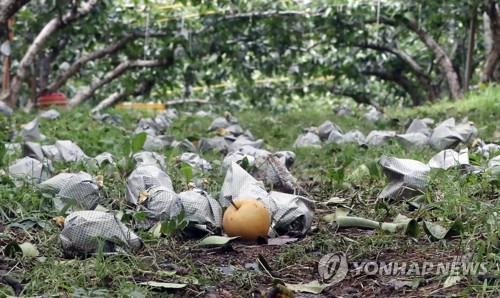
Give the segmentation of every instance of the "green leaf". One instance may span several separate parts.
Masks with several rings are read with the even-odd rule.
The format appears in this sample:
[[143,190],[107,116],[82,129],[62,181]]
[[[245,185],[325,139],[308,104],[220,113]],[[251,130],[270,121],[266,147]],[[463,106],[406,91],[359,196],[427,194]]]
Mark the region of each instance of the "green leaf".
[[153,235],[153,238],[157,238],[161,237],[161,230],[162,224],[159,220],[154,226],[150,228],[149,232]]
[[200,241],[201,242],[197,245],[200,246],[223,246],[235,239],[239,238],[239,236],[235,237],[215,236],[209,236]]
[[416,19],[414,15],[412,14],[414,13],[412,13],[408,11],[409,12],[405,12],[403,16],[404,16],[404,18],[411,22],[416,22]]
[[7,152],[7,150],[5,146],[5,143],[2,141],[0,141],[0,167],[4,166],[3,160]]
[[443,288],[447,288],[452,286],[458,283],[462,278],[462,276],[456,275],[452,275],[448,276],[443,285]]
[[444,239],[447,233],[448,233],[448,229],[447,229],[440,225],[424,221],[423,225],[424,229],[424,230],[428,235],[437,240]]
[[142,150],[143,147],[145,143],[147,136],[145,132],[142,132],[137,134],[133,137],[131,145],[132,153],[136,153]]
[[193,176],[193,171],[192,167],[188,164],[186,163],[182,163],[181,167],[181,171],[182,171],[186,180],[186,183],[190,183],[188,182],[191,181],[191,180]]
[[4,251],[5,255],[11,257],[15,257],[17,253],[18,254],[23,254],[23,251],[15,239],[5,246],[5,247]]
[[130,139],[126,138],[122,145],[123,156],[126,158],[129,158],[132,151]]
[[420,231],[420,229],[417,221],[413,219],[407,223],[407,225],[405,231],[405,235],[407,235],[413,237],[417,237]]
[[20,244],[19,246],[21,249],[24,257],[35,257],[39,256],[39,252],[36,247],[36,246],[31,243],[27,242]]
[[320,202],[320,204],[326,205],[331,204],[342,204],[346,202],[348,200],[345,198],[333,197],[324,202]]
[[321,293],[326,288],[330,286],[329,284],[321,284],[317,281],[315,280],[308,283],[292,284],[285,283],[286,287],[295,292],[302,292],[316,294],[316,295]]
[[168,289],[181,289],[186,287],[188,285],[186,284],[176,283],[158,282],[153,281],[150,281],[146,282],[142,282],[138,284],[141,285],[150,286],[152,287]]
[[445,238],[454,237],[452,236],[457,236],[461,235],[465,228],[462,222],[458,219],[452,224],[445,236]]

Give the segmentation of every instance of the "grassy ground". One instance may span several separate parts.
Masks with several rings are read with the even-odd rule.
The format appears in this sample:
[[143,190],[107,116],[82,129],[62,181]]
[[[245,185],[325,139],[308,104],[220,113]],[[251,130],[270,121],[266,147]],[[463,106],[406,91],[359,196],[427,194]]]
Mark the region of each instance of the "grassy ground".
[[[196,245],[199,240],[179,235],[155,238],[150,233],[137,231],[147,245],[139,254],[107,256],[101,253],[83,260],[63,258],[59,240],[59,228],[50,220],[58,214],[51,207],[50,200],[29,187],[15,188],[4,175],[0,187],[0,247],[2,255],[0,262],[0,296],[19,294],[23,296],[53,295],[61,297],[247,297],[263,295],[273,287],[273,278],[254,263],[260,254],[266,259],[278,278],[290,284],[304,283],[318,279],[314,266],[324,254],[341,251],[347,255],[351,268],[355,262],[369,261],[388,262],[450,262],[465,255],[487,264],[489,273],[496,274],[496,279],[489,279],[485,276],[464,276],[454,283],[445,275],[396,276],[356,274],[353,269],[343,281],[324,290],[319,296],[372,297],[469,296],[500,297],[498,274],[499,248],[499,180],[490,180],[484,175],[461,175],[453,170],[432,172],[429,185],[423,197],[429,202],[423,209],[411,209],[406,201],[377,201],[377,195],[387,182],[378,164],[381,155],[415,159],[426,163],[437,151],[430,148],[419,149],[405,148],[397,144],[363,149],[353,145],[326,145],[319,149],[293,149],[292,144],[303,128],[320,125],[325,120],[332,120],[345,131],[356,128],[366,134],[375,129],[389,129],[403,132],[407,119],[429,117],[439,122],[453,116],[459,121],[466,116],[476,124],[480,138],[488,142],[500,143],[500,89],[492,87],[458,102],[443,102],[414,109],[388,109],[384,120],[374,123],[364,120],[358,115],[351,117],[338,117],[327,107],[280,114],[258,111],[232,111],[243,127],[265,141],[264,150],[293,150],[297,156],[292,173],[317,202],[313,232],[296,242],[280,246],[252,245],[238,241],[219,249],[201,249]],[[48,137],[43,143],[51,144],[59,138],[75,141],[89,157],[107,151],[119,158],[123,157],[123,147],[137,120],[149,114],[142,112],[107,111],[120,114],[124,119],[119,126],[95,121],[88,117],[88,109],[82,108],[70,113],[63,113],[59,119],[41,121],[41,132]],[[359,228],[341,229],[328,218],[340,205],[323,203],[333,197],[346,199],[341,205],[349,209],[352,215],[379,221],[392,221],[399,213],[417,221],[440,222],[444,227],[458,221],[463,224],[459,235],[435,241],[423,231],[414,236]],[[111,200],[113,209],[126,209],[124,181],[118,170],[86,169],[82,165],[56,163],[56,173],[85,170],[94,175],[103,174],[105,181],[105,193]],[[213,117],[201,118],[184,115],[179,108],[181,116],[167,131],[178,139],[203,137]],[[9,140],[9,131],[32,119],[34,114],[17,114],[1,121],[2,132],[0,136],[5,142]],[[8,256],[7,244],[32,242],[40,253],[38,257]],[[217,168],[201,176],[209,181],[209,190],[214,193],[220,190],[224,177]],[[157,288],[140,285],[143,281],[158,281],[188,284],[186,288],[178,290]],[[168,171],[178,192],[186,189],[185,177],[179,169],[169,166]],[[163,154],[171,161],[180,152],[176,150],[164,150]],[[471,154],[471,161],[484,165],[487,159]],[[3,161],[2,168],[19,155],[7,155]],[[209,160],[223,160],[219,155],[209,154],[202,156]],[[21,228],[11,228],[6,225],[13,222],[20,223]],[[214,108],[214,115],[221,115],[224,108]],[[316,297],[312,294],[301,293],[299,297]]]

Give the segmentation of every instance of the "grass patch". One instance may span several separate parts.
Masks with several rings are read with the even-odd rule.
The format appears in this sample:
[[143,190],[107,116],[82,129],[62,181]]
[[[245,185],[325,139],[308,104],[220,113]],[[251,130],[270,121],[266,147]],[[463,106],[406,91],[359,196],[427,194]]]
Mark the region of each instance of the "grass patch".
[[[167,294],[176,297],[191,297],[226,291],[245,297],[271,289],[273,281],[264,271],[251,269],[260,252],[284,281],[294,283],[315,280],[314,265],[325,253],[344,251],[352,262],[371,260],[429,262],[452,261],[453,257],[469,255],[475,260],[488,263],[489,271],[498,275],[499,247],[499,180],[487,174],[465,175],[453,170],[432,171],[428,187],[422,197],[428,203],[424,208],[411,209],[407,201],[379,201],[376,196],[388,181],[378,166],[381,155],[415,159],[426,163],[437,151],[431,148],[406,148],[394,143],[385,146],[364,148],[353,145],[326,145],[321,148],[292,148],[294,141],[304,128],[316,126],[327,120],[334,122],[345,132],[356,128],[366,135],[372,130],[393,130],[404,133],[406,120],[431,116],[437,123],[453,116],[458,121],[467,116],[478,127],[480,139],[499,143],[500,110],[498,96],[500,88],[493,86],[478,93],[472,93],[460,101],[445,101],[412,109],[387,109],[386,118],[374,123],[364,120],[360,109],[352,118],[335,116],[330,108],[296,111],[283,114],[267,111],[231,111],[254,136],[265,140],[263,148],[271,151],[290,150],[296,152],[296,162],[290,171],[318,203],[313,233],[295,243],[277,247],[253,247],[237,242],[229,250],[203,251],[196,247],[197,240],[182,236],[154,238],[146,231],[137,231],[147,246],[137,255],[106,255],[101,252],[88,259],[65,259],[60,248],[59,230],[51,221],[58,214],[52,208],[51,198],[41,194],[29,186],[18,188],[4,175],[0,187],[0,248],[15,240],[19,243],[29,242],[35,244],[39,252],[39,258],[11,257],[2,249],[5,258],[0,269],[12,272],[15,280],[23,287],[22,296],[59,295],[77,297],[147,297]],[[154,117],[152,113],[111,109],[107,113],[120,115],[122,121],[118,124],[96,121],[89,117],[89,107],[82,107],[55,120],[41,119],[39,130],[48,137],[41,144],[52,144],[57,140],[73,140],[90,156],[109,151],[119,160],[123,158],[124,146],[140,117]],[[352,215],[390,223],[399,213],[421,222],[438,222],[446,227],[457,221],[463,224],[463,233],[447,239],[434,240],[422,231],[416,238],[400,234],[390,234],[381,230],[341,229],[323,217],[335,212],[336,206],[320,204],[332,197],[345,198],[344,207],[350,208]],[[471,275],[450,288],[443,288],[446,276],[429,276],[424,278],[412,277],[417,286],[411,289],[410,295],[464,295],[498,297],[499,281]],[[54,163],[55,173],[85,171],[93,175],[104,175],[104,195],[110,200],[106,207],[131,213],[125,201],[124,173],[113,167],[92,167],[60,162]],[[223,107],[212,107],[215,116],[198,117],[185,113],[195,111],[190,107],[179,108],[179,118],[164,132],[178,140],[214,136],[206,130],[213,118],[223,113]],[[354,288],[359,295],[373,293],[373,285],[381,285],[379,295],[405,295],[386,285],[392,276],[376,276],[368,281],[364,276],[350,276],[335,288],[325,290],[324,296],[345,295]],[[207,173],[194,171],[194,178],[207,180],[209,192],[217,199],[225,175],[220,167],[223,157],[215,152],[201,155],[213,163],[214,169]],[[167,171],[177,192],[189,189],[184,172],[173,164],[174,158],[182,153],[177,149],[166,149],[159,152],[168,159]],[[36,115],[17,113],[7,119],[0,119],[1,139],[3,143],[20,141],[11,134]],[[161,290],[141,285],[144,281],[183,283],[189,285],[183,290]],[[2,160],[4,169],[21,153],[7,153]],[[0,283],[0,295],[14,295],[14,288]],[[470,152],[471,160],[483,165],[488,160]],[[13,223],[20,223],[16,229],[7,226]]]

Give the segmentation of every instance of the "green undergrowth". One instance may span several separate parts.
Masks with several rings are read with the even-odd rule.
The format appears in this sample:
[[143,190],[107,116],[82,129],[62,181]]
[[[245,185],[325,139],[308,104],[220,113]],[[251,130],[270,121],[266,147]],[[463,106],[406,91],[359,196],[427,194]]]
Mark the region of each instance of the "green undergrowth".
[[[284,246],[278,253],[269,257],[271,265],[276,271],[287,272],[294,268],[310,267],[325,253],[344,251],[352,261],[373,260],[382,252],[390,253],[394,260],[405,260],[408,254],[417,254],[426,260],[437,261],[443,256],[472,254],[478,261],[487,261],[491,271],[498,274],[499,248],[499,200],[500,178],[485,173],[466,175],[454,170],[432,171],[426,191],[418,195],[419,209],[411,200],[387,201],[377,199],[378,194],[388,181],[379,165],[380,156],[387,156],[414,159],[426,163],[437,151],[431,148],[408,148],[395,143],[378,147],[362,148],[352,144],[342,145],[329,144],[318,148],[293,148],[293,143],[303,129],[319,125],[328,120],[334,122],[345,132],[356,128],[366,135],[372,130],[393,130],[403,134],[408,119],[430,117],[437,123],[454,116],[459,123],[465,116],[477,126],[480,138],[486,141],[499,143],[500,110],[499,87],[492,86],[480,92],[473,92],[460,101],[446,101],[411,109],[387,109],[385,117],[373,124],[362,117],[365,111],[359,110],[351,117],[337,117],[329,106],[322,109],[297,111],[279,114],[271,111],[230,111],[254,136],[265,140],[263,148],[270,151],[291,150],[296,153],[296,161],[290,171],[317,202],[313,233],[302,241]],[[52,223],[52,218],[60,214],[52,209],[51,199],[30,186],[16,187],[7,176],[2,176],[0,187],[0,223],[3,228],[15,222],[17,227],[0,231],[1,247],[13,241],[34,243],[39,251],[39,258],[7,257],[5,247],[1,252],[7,260],[5,264],[15,264],[16,279],[25,285],[23,295],[30,296],[48,294],[78,297],[147,297],[159,294],[139,285],[139,277],[155,280],[160,278],[197,285],[199,293],[203,292],[200,287],[217,286],[222,283],[234,291],[236,296],[249,296],[256,288],[256,278],[263,278],[262,273],[240,271],[230,276],[223,275],[216,266],[208,264],[201,266],[186,253],[195,242],[178,235],[154,239],[149,233],[137,231],[146,243],[145,253],[139,256],[129,255],[106,256],[101,253],[84,260],[63,258],[58,237],[59,228]],[[112,153],[118,160],[123,159],[137,121],[143,117],[153,117],[155,113],[109,109],[105,113],[121,115],[121,123],[114,124],[93,120],[89,115],[90,109],[84,106],[70,112],[65,112],[56,120],[40,119],[40,131],[48,137],[39,143],[50,144],[62,139],[75,141],[90,157],[106,151]],[[108,208],[123,211],[127,214],[134,212],[126,205],[124,178],[128,173],[126,168],[95,167],[59,162],[53,164],[55,173],[86,171],[93,175],[103,175],[105,183],[103,191],[108,200],[104,205]],[[213,163],[214,170],[206,173],[194,170],[188,173],[174,163],[175,157],[183,153],[176,149],[166,149],[160,152],[168,161],[167,171],[177,192],[189,189],[190,178],[201,178],[207,180],[209,192],[216,198],[224,180],[224,172],[221,168],[223,157],[215,152],[201,155]],[[368,231],[356,228],[339,229],[329,216],[340,207],[350,209],[350,215],[390,223],[399,213],[415,221],[421,230],[413,235],[406,235],[402,232],[390,233],[377,229]],[[197,111],[196,107],[178,107],[179,116],[165,132],[178,140],[186,139],[195,140],[216,135],[206,130],[214,117],[222,116],[225,107],[205,107],[213,116],[199,117],[188,114]],[[497,297],[499,281],[487,282],[470,276],[455,292],[462,295],[476,295]],[[20,129],[22,124],[32,120],[36,114],[19,112],[7,119],[0,119],[2,144],[21,141],[11,133]],[[158,255],[161,250],[164,262],[174,263],[188,269],[183,276],[169,276],[163,271],[153,271],[144,259],[145,255]],[[448,228],[455,223],[459,223],[459,232],[452,237],[434,238],[423,230],[423,222],[435,223]],[[20,153],[5,153],[1,167],[4,171]],[[474,154],[471,147],[470,156],[472,162],[484,166],[487,162],[486,158]],[[12,289],[0,284],[0,293],[12,294]],[[333,197],[338,197],[343,203],[322,204]],[[195,292],[174,292],[181,296],[192,296]],[[447,277],[436,277],[441,284]]]

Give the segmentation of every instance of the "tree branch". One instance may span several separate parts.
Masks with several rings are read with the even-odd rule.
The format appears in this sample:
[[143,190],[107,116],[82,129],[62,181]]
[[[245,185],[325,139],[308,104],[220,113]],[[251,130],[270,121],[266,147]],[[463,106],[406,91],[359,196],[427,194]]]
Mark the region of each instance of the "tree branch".
[[365,42],[363,43],[353,44],[357,47],[376,50],[382,52],[388,52],[396,56],[406,63],[410,67],[411,71],[415,74],[420,83],[426,91],[428,97],[430,101],[435,101],[439,95],[436,89],[433,85],[429,76],[425,71],[414,59],[404,52],[396,48],[383,45]]
[[492,37],[492,44],[486,57],[486,60],[480,80],[482,82],[495,81],[494,75],[495,71],[500,60],[500,45],[498,44],[500,41],[500,13],[497,6],[496,1],[485,1],[485,10],[486,14],[489,19],[489,23]]
[[359,104],[363,103],[371,105],[371,97],[369,94],[361,92],[351,91],[339,88],[340,87],[335,86],[331,88],[330,87],[330,92],[343,96],[352,98],[353,100]]
[[23,6],[27,4],[31,0],[4,0],[2,4],[0,4],[0,24],[7,22],[7,20],[17,13]]
[[4,98],[7,104],[14,108],[16,105],[23,80],[25,79],[28,67],[32,64],[37,54],[44,46],[53,34],[58,30],[74,22],[87,15],[97,4],[99,0],[90,0],[84,3],[83,7],[77,10],[76,13],[70,12],[64,15],[61,20],[60,18],[55,18],[48,22],[40,32],[30,46],[20,62],[15,76],[12,81],[9,92]]
[[190,99],[192,100],[186,99],[182,99],[178,100],[175,100],[167,101],[165,104],[166,107],[178,105],[187,104],[198,104],[196,105],[209,104],[210,102],[210,100],[206,99]]
[[450,58],[434,39],[433,37],[426,32],[415,22],[407,21],[405,24],[407,28],[414,32],[426,46],[433,54],[438,63],[444,71],[446,76],[451,95],[453,99],[458,99],[463,96],[463,92],[460,83],[458,75],[454,69]]
[[91,113],[94,114],[105,108],[118,103],[126,98],[131,95],[135,97],[149,93],[153,87],[155,83],[155,79],[150,79],[143,82],[135,91],[131,92],[126,92],[124,89],[116,92],[110,95],[91,110]]
[[159,60],[137,60],[127,61],[120,63],[117,67],[110,71],[106,73],[102,79],[98,81],[91,83],[90,85],[80,89],[77,93],[69,102],[69,108],[72,108],[81,103],[85,101],[89,98],[94,94],[96,90],[107,84],[120,76],[127,70],[131,68],[142,67],[151,67],[169,65],[173,64],[173,59],[174,58],[170,57],[165,59]]
[[[57,77],[47,88],[47,92],[50,93],[57,91],[62,86],[66,83],[68,79],[77,73],[85,63],[95,60],[114,53],[124,47],[129,43],[139,38],[145,37],[145,33],[133,33],[125,36],[120,39],[114,43],[105,47],[92,52],[80,58],[74,63],[62,74]],[[166,36],[166,33],[149,33],[147,37],[159,37]]]
[[425,100],[416,87],[407,77],[402,74],[380,70],[371,70],[367,69],[361,71],[362,74],[367,75],[372,75],[378,77],[383,80],[393,82],[397,84],[403,88],[405,92],[409,94],[413,102],[413,105],[416,106],[422,104]]
[[[303,16],[314,17],[321,16],[325,13],[321,11],[310,13],[303,11],[289,10],[285,11],[275,10],[269,10],[267,11],[256,11],[240,13],[236,12],[230,12],[226,14],[222,15],[216,19],[216,22],[241,18],[261,18],[274,16],[283,17]],[[199,29],[193,34],[201,34],[203,33],[215,25],[215,23],[211,23],[210,25],[206,25]]]

